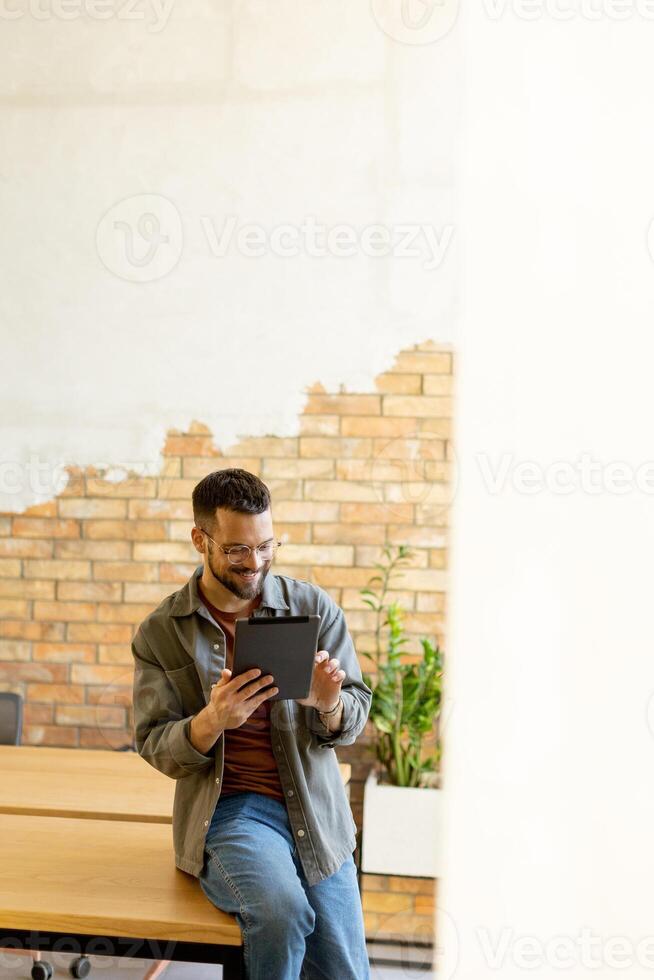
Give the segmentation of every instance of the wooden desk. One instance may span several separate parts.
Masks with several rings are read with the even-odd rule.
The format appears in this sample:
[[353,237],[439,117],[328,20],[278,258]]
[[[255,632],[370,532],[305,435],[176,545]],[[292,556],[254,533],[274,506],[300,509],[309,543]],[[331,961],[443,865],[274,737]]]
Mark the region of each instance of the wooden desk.
[[[223,963],[225,980],[242,977],[241,933],[236,919],[219,911],[207,900],[196,879],[175,868],[171,826],[175,781],[156,771],[136,753],[100,750],[0,745],[0,943],[19,940],[28,948],[46,950],[60,947],[62,939],[70,939],[69,952],[196,962]],[[339,765],[344,784],[349,784],[351,766]]]
[[171,824],[175,781],[154,769],[136,753],[101,750],[21,746],[0,746],[0,813],[46,816],[62,816],[109,820],[138,821]]
[[[10,938],[19,940],[28,948],[46,950],[54,947],[71,952],[223,964],[225,980],[242,977],[242,938],[236,919],[216,909],[201,890],[196,879],[174,867],[171,826],[133,821],[129,822],[0,814],[0,949]],[[76,944],[64,947],[61,941],[65,937]]]
[[[171,824],[175,781],[155,770],[136,753],[88,749],[17,746],[0,746],[0,813],[143,822]],[[351,768],[349,764],[339,764],[345,786],[349,783]]]

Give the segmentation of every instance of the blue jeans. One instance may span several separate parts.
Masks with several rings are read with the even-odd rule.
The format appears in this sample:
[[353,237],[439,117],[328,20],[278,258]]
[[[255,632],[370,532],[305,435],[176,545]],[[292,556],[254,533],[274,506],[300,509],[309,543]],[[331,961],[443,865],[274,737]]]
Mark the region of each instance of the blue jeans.
[[355,864],[351,855],[334,874],[312,886],[306,883],[294,842],[285,804],[264,794],[248,791],[219,798],[205,842],[204,864],[200,877],[201,888],[213,905],[237,918],[243,935],[245,969],[248,980],[369,980],[370,974],[366,948],[362,909]]

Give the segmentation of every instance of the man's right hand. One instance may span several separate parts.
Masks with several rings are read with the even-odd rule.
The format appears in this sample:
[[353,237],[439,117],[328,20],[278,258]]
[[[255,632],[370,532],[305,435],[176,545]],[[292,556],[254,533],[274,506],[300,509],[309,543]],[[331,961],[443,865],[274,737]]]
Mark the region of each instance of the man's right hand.
[[240,727],[265,700],[275,695],[279,691],[276,686],[261,693],[261,688],[265,687],[273,681],[271,674],[260,677],[261,672],[258,667],[232,678],[230,669],[222,669],[220,680],[212,686],[209,703],[196,715],[191,719],[189,735],[191,743],[198,752],[207,755],[225,729]]
[[267,688],[273,681],[273,676],[268,674],[262,677],[260,669],[254,668],[234,677],[229,669],[222,669],[220,680],[212,686],[210,702],[207,706],[207,711],[215,725],[220,731],[240,727],[263,702],[278,693],[278,687],[269,688],[262,692],[261,688]]

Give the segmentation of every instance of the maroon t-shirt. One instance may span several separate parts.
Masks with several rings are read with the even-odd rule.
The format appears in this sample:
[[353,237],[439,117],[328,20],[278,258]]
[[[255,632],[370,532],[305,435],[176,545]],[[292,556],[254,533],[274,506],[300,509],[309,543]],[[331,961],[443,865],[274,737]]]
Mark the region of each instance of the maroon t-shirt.
[[[224,730],[224,765],[221,796],[247,790],[259,792],[283,801],[284,797],[276,761],[271,745],[270,726],[271,701],[267,699],[257,708],[241,726]],[[206,607],[225,633],[227,648],[225,666],[231,670],[233,665],[233,651],[236,619],[247,617],[261,604],[261,594],[243,609],[235,613],[223,611],[211,604],[198,583],[198,592]]]

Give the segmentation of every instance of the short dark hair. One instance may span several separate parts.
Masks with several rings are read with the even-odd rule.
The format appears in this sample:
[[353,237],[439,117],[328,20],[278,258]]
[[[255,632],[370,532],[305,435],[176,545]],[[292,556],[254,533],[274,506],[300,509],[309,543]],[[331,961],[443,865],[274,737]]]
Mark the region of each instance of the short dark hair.
[[241,468],[228,468],[212,472],[204,477],[195,487],[192,494],[193,512],[196,525],[214,521],[216,508],[222,508],[242,513],[259,514],[264,512],[271,506],[271,497],[267,486],[255,475]]

